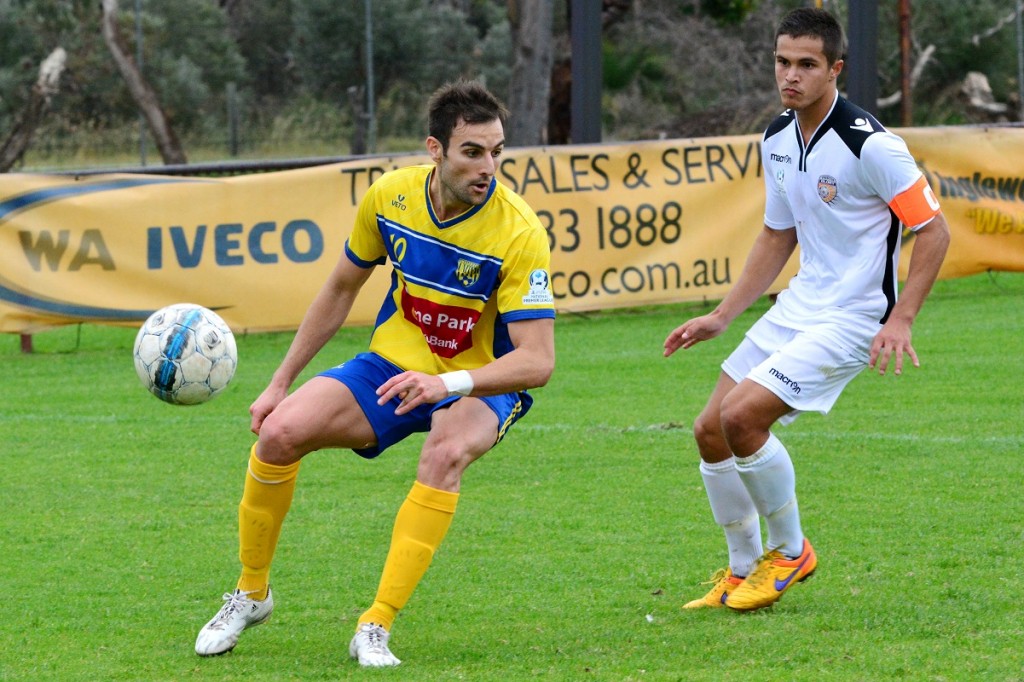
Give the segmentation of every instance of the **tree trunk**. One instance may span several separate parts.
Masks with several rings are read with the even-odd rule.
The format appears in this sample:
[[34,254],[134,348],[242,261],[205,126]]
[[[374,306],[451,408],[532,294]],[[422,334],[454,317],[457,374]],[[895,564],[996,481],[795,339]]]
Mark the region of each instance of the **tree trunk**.
[[7,172],[23,155],[29,146],[34,132],[47,109],[52,95],[57,93],[59,86],[59,79],[65,67],[66,51],[59,46],[41,63],[38,78],[31,90],[29,101],[8,137],[0,148],[0,172]]
[[166,114],[161,107],[156,93],[145,79],[126,49],[122,40],[117,22],[118,0],[102,0],[102,34],[109,50],[133,98],[143,114],[158,149],[165,164],[187,164],[187,158]]
[[[572,49],[569,36],[566,36],[565,44],[559,46],[556,52],[550,78],[550,94],[547,143],[551,145],[569,144],[571,140],[572,114],[572,82],[573,78]],[[601,27],[602,33],[626,18],[633,9],[634,0],[601,0]],[[572,7],[574,2],[565,2],[565,20],[567,25],[572,26]]]
[[506,136],[508,144],[512,146],[542,145],[547,142],[549,99],[553,58],[553,0],[509,0],[508,9],[514,54],[509,97],[510,120]]
[[569,144],[571,128],[571,102],[572,80],[571,57],[567,56],[557,60],[553,67],[551,76],[547,143],[551,145],[558,145]]

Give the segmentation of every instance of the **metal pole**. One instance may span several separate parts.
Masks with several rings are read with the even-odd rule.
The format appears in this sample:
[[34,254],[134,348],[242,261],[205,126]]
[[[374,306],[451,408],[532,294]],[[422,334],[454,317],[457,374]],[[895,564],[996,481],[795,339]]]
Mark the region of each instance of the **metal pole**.
[[1018,62],[1019,114],[1021,122],[1024,122],[1024,25],[1022,25],[1022,12],[1024,12],[1024,2],[1018,2],[1016,6],[1016,22]]
[[238,119],[237,90],[235,81],[227,82],[226,91],[229,144],[229,152],[232,157],[237,157],[239,152],[238,133]]
[[601,50],[601,3],[590,0],[571,0],[570,34],[571,48],[571,122],[570,137],[573,144],[601,142],[602,55]]
[[910,58],[910,33],[911,17],[910,0],[900,0],[899,7],[900,52],[901,60],[901,103],[900,107],[901,117],[901,125],[906,127],[912,125],[912,99],[910,75],[911,71]]
[[366,50],[367,74],[367,116],[368,120],[367,135],[367,151],[373,154],[376,150],[375,91],[373,63],[374,46],[371,6],[371,0],[365,0]]
[[[141,16],[141,0],[135,0],[135,29],[137,49],[137,62],[140,75],[143,73],[143,38]],[[146,166],[146,144],[145,140],[146,132],[144,115],[140,109],[139,116],[139,142],[140,166]]]
[[850,100],[872,114],[878,114],[877,96],[878,90],[877,59],[878,33],[878,0],[850,0],[849,5],[848,34],[849,40],[846,84]]

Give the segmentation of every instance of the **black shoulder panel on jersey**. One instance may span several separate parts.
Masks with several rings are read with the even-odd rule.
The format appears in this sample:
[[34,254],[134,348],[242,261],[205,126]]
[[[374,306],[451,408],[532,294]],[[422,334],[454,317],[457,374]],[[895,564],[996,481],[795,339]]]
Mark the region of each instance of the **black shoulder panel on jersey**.
[[770,123],[765,132],[763,138],[766,140],[785,129],[793,120],[793,115],[792,110],[786,110]]
[[821,130],[832,129],[856,157],[860,158],[862,148],[868,137],[875,133],[886,130],[877,119],[861,108],[840,97],[826,125]]

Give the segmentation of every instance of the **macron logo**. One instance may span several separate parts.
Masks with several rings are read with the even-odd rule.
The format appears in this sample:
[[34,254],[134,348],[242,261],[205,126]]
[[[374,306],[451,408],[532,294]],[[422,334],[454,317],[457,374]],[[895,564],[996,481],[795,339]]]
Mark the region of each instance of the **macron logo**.
[[854,124],[850,126],[851,129],[858,130],[866,132],[873,132],[874,130],[872,126],[868,120],[863,118],[858,118],[854,120]]
[[801,389],[797,381],[791,379],[774,368],[770,368],[768,372],[771,376],[779,380],[784,385],[788,387],[793,393],[798,395],[801,393]]

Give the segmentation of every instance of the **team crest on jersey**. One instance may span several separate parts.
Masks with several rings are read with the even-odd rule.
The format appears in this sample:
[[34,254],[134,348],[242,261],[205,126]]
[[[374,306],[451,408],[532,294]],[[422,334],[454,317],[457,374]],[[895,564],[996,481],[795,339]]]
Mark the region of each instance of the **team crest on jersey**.
[[836,179],[828,175],[820,175],[818,181],[817,188],[819,197],[827,204],[831,204],[837,197],[838,192]]
[[480,275],[480,264],[463,259],[459,259],[456,268],[456,276],[461,283],[465,286],[470,286],[478,280]]

